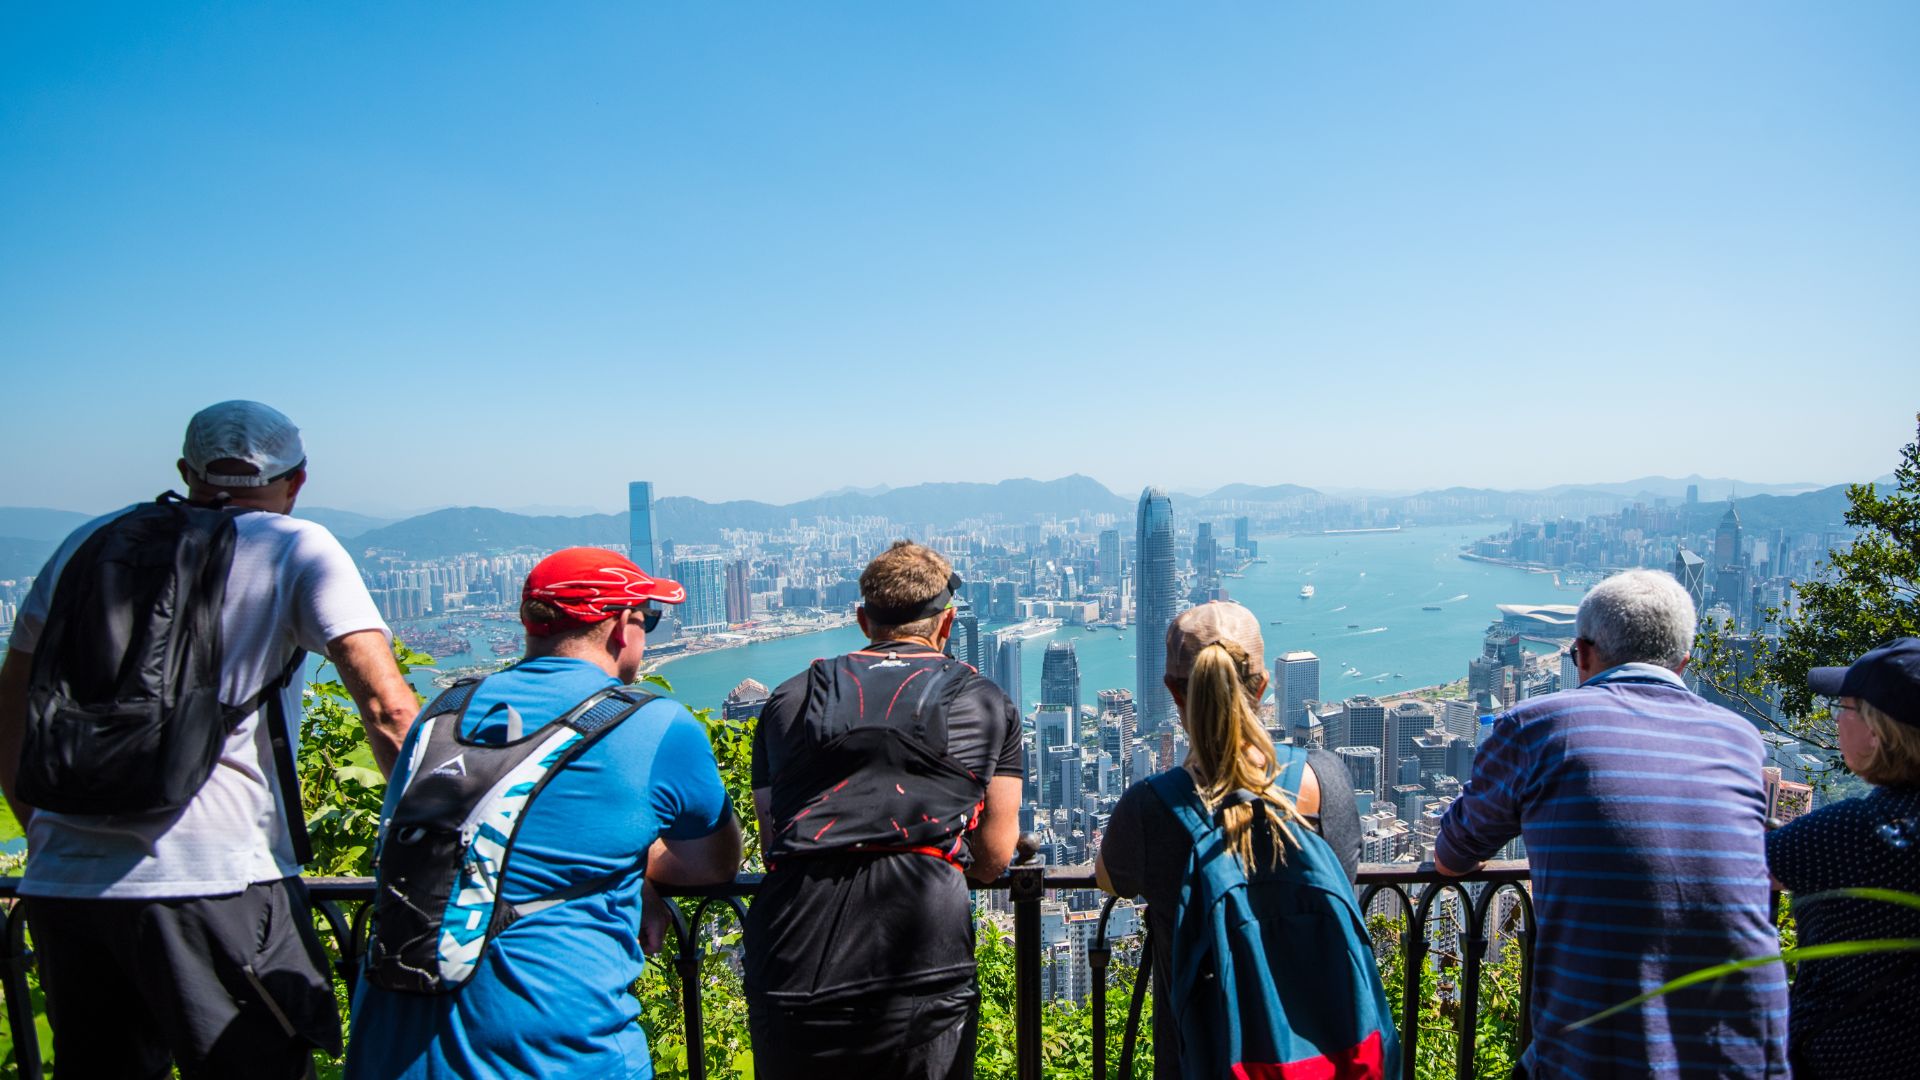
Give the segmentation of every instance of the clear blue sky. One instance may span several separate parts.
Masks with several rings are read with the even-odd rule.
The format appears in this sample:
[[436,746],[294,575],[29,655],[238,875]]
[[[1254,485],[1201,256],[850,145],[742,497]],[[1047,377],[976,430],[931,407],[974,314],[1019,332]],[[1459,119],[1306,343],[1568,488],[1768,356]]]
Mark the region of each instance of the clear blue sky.
[[95,509],[150,495],[169,480],[183,422],[199,404],[236,395],[277,403],[307,431],[315,504],[378,510],[458,503],[618,506],[629,478],[653,478],[660,493],[786,501],[842,486],[1086,473],[1128,493],[1149,481],[1195,490],[1230,481],[1406,489],[1457,484],[1517,487],[1694,472],[1763,481],[1841,482],[1889,471],[1920,401],[1920,4],[1048,4],[12,4],[0,13],[0,504]]

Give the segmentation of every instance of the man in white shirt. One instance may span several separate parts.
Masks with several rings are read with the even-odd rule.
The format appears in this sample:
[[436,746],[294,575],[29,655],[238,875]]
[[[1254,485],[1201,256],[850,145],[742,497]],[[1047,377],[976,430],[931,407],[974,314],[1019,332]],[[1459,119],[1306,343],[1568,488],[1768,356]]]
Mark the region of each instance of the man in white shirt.
[[[82,815],[37,811],[19,801],[16,784],[32,663],[60,576],[86,538],[127,510],[82,525],[54,554],[22,604],[0,675],[0,785],[27,832],[29,860],[22,880],[54,1036],[57,1077],[165,1077],[174,1063],[184,1076],[304,1077],[314,1048],[340,1052],[338,1015],[294,851],[282,794],[270,743],[265,704],[234,725],[209,779],[183,808],[139,814]],[[419,702],[392,659],[389,633],[348,554],[322,525],[288,517],[307,475],[298,429],[284,415],[260,403],[230,400],[200,411],[189,424],[179,468],[191,502],[263,511],[236,515],[233,557],[221,610],[220,700],[230,704],[255,700],[297,649],[324,654],[335,664],[359,711],[382,773],[390,771]],[[296,739],[303,682],[296,678],[280,691]]]

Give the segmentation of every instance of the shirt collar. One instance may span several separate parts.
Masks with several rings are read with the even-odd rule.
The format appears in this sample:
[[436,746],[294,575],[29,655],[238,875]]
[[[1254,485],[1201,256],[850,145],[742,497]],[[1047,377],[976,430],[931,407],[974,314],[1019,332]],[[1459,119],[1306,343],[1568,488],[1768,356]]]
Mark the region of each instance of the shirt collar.
[[1658,682],[1684,689],[1686,684],[1677,673],[1662,666],[1640,662],[1630,662],[1604,670],[1584,682],[1582,686],[1600,685],[1613,682]]

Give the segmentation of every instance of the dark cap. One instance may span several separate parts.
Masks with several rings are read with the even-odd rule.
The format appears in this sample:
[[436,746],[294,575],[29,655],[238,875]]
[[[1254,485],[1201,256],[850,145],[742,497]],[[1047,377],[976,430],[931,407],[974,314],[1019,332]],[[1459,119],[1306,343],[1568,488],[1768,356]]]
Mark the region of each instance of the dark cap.
[[1904,637],[1868,652],[1848,667],[1819,667],[1808,670],[1807,684],[1816,694],[1859,698],[1868,702],[1898,722],[1920,728],[1920,638]]

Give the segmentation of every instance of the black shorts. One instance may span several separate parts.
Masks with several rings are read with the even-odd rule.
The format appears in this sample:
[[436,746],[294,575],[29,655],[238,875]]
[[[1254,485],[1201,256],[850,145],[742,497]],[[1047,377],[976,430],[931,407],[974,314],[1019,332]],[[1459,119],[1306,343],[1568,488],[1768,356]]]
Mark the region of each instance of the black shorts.
[[223,897],[150,900],[27,899],[26,909],[53,1033],[55,1079],[167,1077],[172,1062],[185,1080],[207,1077],[305,1077],[315,1048],[337,1055],[342,1042],[336,1002],[303,882],[290,878],[250,886],[242,893]]
[[884,993],[828,1003],[782,1006],[749,998],[749,1027],[757,1080],[816,1080],[827,1077],[851,1077],[869,1080],[972,1080],[980,999],[974,987],[930,995]]

